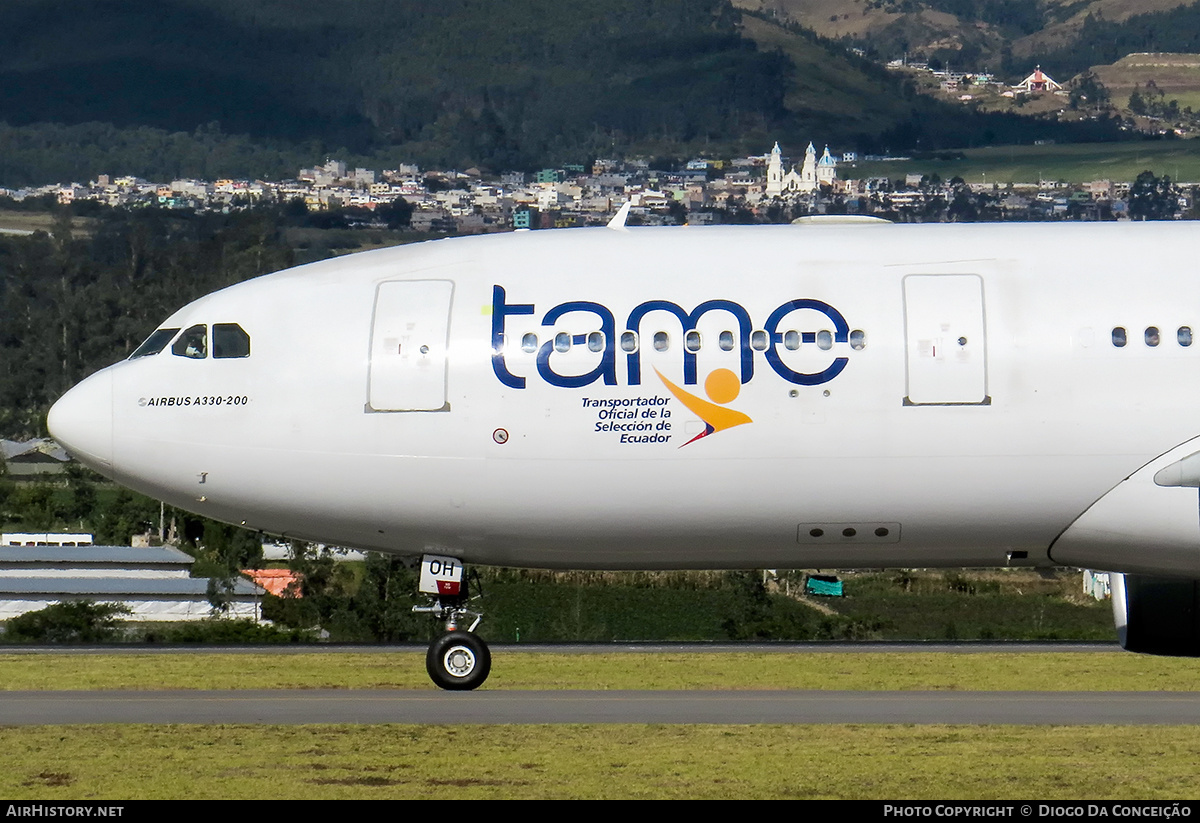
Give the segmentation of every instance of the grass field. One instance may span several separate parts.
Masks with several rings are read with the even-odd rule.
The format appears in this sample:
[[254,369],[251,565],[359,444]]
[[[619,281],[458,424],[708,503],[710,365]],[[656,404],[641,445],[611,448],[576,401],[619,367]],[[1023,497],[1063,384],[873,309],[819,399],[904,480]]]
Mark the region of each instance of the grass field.
[[1168,175],[1176,182],[1200,182],[1200,140],[1168,140],[1152,142],[1047,145],[1041,146],[1003,146],[964,150],[965,160],[920,160],[860,163],[853,169],[839,167],[839,176],[856,178],[869,177],[903,178],[907,173],[938,174],[944,181],[958,176],[970,183],[1036,183],[1041,180],[1081,183],[1101,179],[1132,182],[1141,171],[1150,170],[1159,176]]
[[[516,651],[494,646],[492,673],[484,689],[773,689],[1050,690],[1200,690],[1200,661],[1183,658],[1161,658],[1122,653],[875,653],[610,653],[564,654]],[[423,649],[406,652],[243,654],[202,653],[168,654],[41,655],[0,654],[0,690],[153,689],[434,689],[427,678]]]
[[9,800],[124,799],[310,799],[629,798],[684,799],[797,798],[924,799],[1174,799],[1195,797],[1200,789],[1193,758],[1200,745],[1200,727],[807,726],[799,725],[709,726],[625,725],[523,726],[132,726],[29,727],[0,729],[5,766],[0,772],[0,793]]
[[[0,795],[15,800],[126,799],[693,798],[1030,799],[1109,798],[1189,798],[1200,791],[1193,755],[1200,745],[1200,727],[826,726],[652,726],[618,725],[538,726],[183,726],[97,725],[0,728],[6,768],[0,771]],[[1200,662],[1117,653],[973,654],[542,654],[497,648],[488,689],[995,689],[1195,690],[1200,682]],[[385,653],[367,650],[348,654],[224,654],[0,655],[1,689],[307,689],[313,687],[428,689],[421,650]]]
[[[1200,747],[1200,727],[805,725],[568,725],[564,726],[326,725],[95,725],[0,728],[5,767],[0,773],[0,795],[12,800],[247,799],[651,798],[1070,799],[1189,798],[1200,792],[1193,756]],[[1200,687],[1200,662],[1119,653],[968,654],[810,653],[736,654],[550,654],[510,651],[498,647],[488,689],[587,688],[1091,689],[1192,690]],[[431,688],[424,676],[422,651],[396,653],[0,655],[0,689],[157,688]]]

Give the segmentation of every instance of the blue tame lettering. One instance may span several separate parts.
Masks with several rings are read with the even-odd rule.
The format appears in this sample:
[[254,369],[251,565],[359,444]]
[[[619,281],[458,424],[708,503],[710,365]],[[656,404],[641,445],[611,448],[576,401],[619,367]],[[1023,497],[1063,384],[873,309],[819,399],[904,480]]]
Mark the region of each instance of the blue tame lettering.
[[[848,365],[848,358],[843,356],[835,358],[831,365],[820,372],[814,373],[797,372],[788,367],[782,360],[776,348],[783,342],[783,334],[777,331],[780,321],[791,312],[802,309],[813,309],[825,315],[834,324],[834,341],[838,343],[848,343],[849,326],[840,312],[824,302],[812,299],[796,299],[783,304],[775,309],[768,319],[764,329],[769,336],[770,344],[764,352],[768,363],[777,374],[792,383],[809,386],[822,384],[835,378]],[[816,332],[801,332],[803,342],[812,343],[816,341]]]
[[[617,336],[614,316],[611,310],[599,303],[588,301],[568,301],[552,307],[542,318],[541,325],[553,327],[565,314],[585,311],[597,316],[604,343],[597,366],[584,374],[564,375],[554,370],[551,357],[555,352],[553,335],[537,349],[536,366],[540,377],[551,385],[564,388],[580,388],[601,380],[606,385],[617,385]],[[832,323],[835,343],[848,344],[850,330],[847,321],[837,309],[820,300],[805,298],[787,301],[774,309],[763,327],[769,342],[763,353],[768,364],[777,375],[794,384],[809,386],[825,383],[840,375],[850,360],[845,356],[835,356],[829,366],[817,372],[797,372],[784,362],[778,350],[785,338],[778,328],[785,317],[795,311],[812,310],[824,315]],[[651,312],[664,311],[678,318],[683,335],[695,329],[703,316],[710,311],[726,311],[733,315],[738,324],[741,382],[747,384],[754,376],[753,322],[746,309],[735,301],[716,299],[703,302],[690,313],[671,301],[653,300],[640,303],[629,313],[626,329],[641,334],[642,321]],[[507,303],[504,287],[494,284],[492,308],[492,367],[498,379],[509,388],[522,389],[526,387],[526,377],[512,374],[505,360],[506,323],[508,317],[535,315],[535,304]],[[697,353],[681,346],[683,357],[683,383],[688,386],[697,384]],[[640,385],[642,377],[640,351],[629,352],[626,358],[627,384],[632,386]],[[804,343],[815,343],[818,331],[802,331],[799,336]],[[575,334],[570,337],[573,346],[585,345],[587,334]]]
[[[680,321],[683,334],[695,329],[701,317],[710,310],[726,310],[733,314],[739,323],[741,364],[741,381],[744,385],[752,379],[754,364],[750,340],[752,322],[746,310],[738,304],[727,300],[711,300],[703,303],[690,313],[671,301],[647,301],[634,308],[628,319],[626,328],[641,334],[640,324],[645,315],[653,311],[660,310],[674,314]],[[628,385],[641,385],[640,346],[638,351],[629,353],[627,358]],[[685,350],[683,362],[685,385],[695,385],[697,381],[696,353]]]
[[[554,340],[549,340],[539,348],[537,359],[537,368],[543,379],[552,385],[567,388],[576,388],[589,385],[602,377],[606,385],[616,385],[615,324],[614,316],[607,308],[597,303],[585,301],[574,301],[561,304],[551,309],[543,318],[542,326],[552,326],[565,314],[573,312],[590,312],[597,315],[601,322],[600,329],[604,335],[605,343],[600,362],[594,370],[581,375],[560,375],[551,368],[550,357],[554,349]],[[586,341],[586,335],[577,335],[572,338],[572,345],[583,345]]]
[[510,315],[531,315],[535,312],[533,304],[505,304],[505,290],[500,285],[494,285],[493,292],[492,319],[492,366],[497,377],[504,385],[518,389],[525,388],[526,378],[513,375],[507,369],[503,352],[505,341],[505,318]]

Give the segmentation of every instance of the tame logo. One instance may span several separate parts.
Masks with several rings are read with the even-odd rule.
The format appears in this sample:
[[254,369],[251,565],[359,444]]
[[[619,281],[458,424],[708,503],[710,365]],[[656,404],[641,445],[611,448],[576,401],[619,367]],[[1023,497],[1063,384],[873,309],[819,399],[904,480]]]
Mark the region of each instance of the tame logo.
[[[808,386],[823,384],[837,377],[849,363],[846,355],[831,355],[831,362],[817,372],[797,371],[784,362],[779,349],[785,345],[785,332],[780,330],[783,320],[792,313],[801,310],[813,310],[827,318],[833,329],[824,333],[833,337],[830,343],[848,343],[851,333],[848,323],[837,309],[819,300],[803,298],[785,301],[772,311],[764,324],[756,329],[747,309],[734,301],[717,299],[704,302],[689,312],[671,301],[652,300],[641,303],[631,310],[623,327],[641,340],[643,319],[652,312],[666,312],[678,318],[684,335],[694,330],[704,314],[715,311],[727,312],[736,320],[740,375],[729,372],[739,384],[748,384],[755,374],[756,354],[761,354],[772,371],[791,383]],[[642,383],[641,345],[619,351],[616,320],[613,311],[599,303],[588,301],[570,301],[553,306],[541,318],[541,326],[554,327],[563,316],[572,313],[588,313],[595,316],[603,341],[596,367],[582,374],[562,374],[554,369],[555,340],[549,339],[536,350],[536,369],[542,380],[551,385],[566,388],[584,387],[601,380],[606,385],[618,385],[619,354],[624,354],[625,384],[636,387]],[[492,307],[492,365],[497,378],[509,388],[525,389],[527,377],[512,373],[505,358],[506,325],[509,317],[536,315],[535,304],[507,303],[505,288],[494,284]],[[697,353],[682,345],[683,385],[697,385]],[[818,343],[818,331],[786,331],[787,335],[797,335],[796,343]],[[572,335],[571,345],[581,346],[588,342],[588,335]]]
[[705,430],[680,446],[681,448],[717,432],[754,421],[747,415],[723,405],[736,399],[740,392],[741,384],[736,374],[729,369],[718,369],[712,372],[705,381],[705,392],[713,402],[708,402],[680,388],[665,377],[655,367],[655,372],[671,393],[687,408],[697,415],[705,424]]

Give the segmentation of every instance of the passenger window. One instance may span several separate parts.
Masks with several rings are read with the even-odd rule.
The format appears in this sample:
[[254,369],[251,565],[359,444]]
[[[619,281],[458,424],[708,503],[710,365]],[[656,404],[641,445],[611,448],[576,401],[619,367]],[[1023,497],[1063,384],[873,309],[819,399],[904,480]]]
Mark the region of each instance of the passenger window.
[[638,351],[638,336],[636,332],[630,331],[626,331],[621,334],[620,343],[622,351],[628,353],[634,353]]
[[250,356],[250,337],[237,323],[218,323],[213,325],[213,358],[243,358]]
[[1152,326],[1146,328],[1144,335],[1145,344],[1150,347],[1155,347],[1159,345],[1160,341],[1160,333],[1157,327]]
[[165,348],[179,331],[179,328],[164,328],[155,331],[131,354],[129,360],[158,354]]
[[593,331],[587,335],[587,342],[588,350],[592,352],[600,352],[604,350],[605,346],[605,336],[603,332],[597,331]]
[[685,336],[685,348],[688,352],[695,353],[699,351],[701,347],[701,336],[699,332],[695,330],[689,330]]
[[555,335],[554,342],[554,350],[559,353],[564,353],[570,350],[571,344],[571,335],[566,332],[560,332]]
[[1126,346],[1127,342],[1127,335],[1125,327],[1114,327],[1112,331],[1112,344],[1118,348]]
[[768,338],[767,333],[763,330],[752,331],[751,338],[751,346],[753,350],[760,352],[765,351],[768,347]]
[[833,345],[833,336],[831,332],[827,330],[822,330],[817,333],[817,339],[816,341],[819,349],[826,351],[831,349]]
[[522,343],[521,347],[523,352],[530,353],[536,352],[538,347],[538,339],[536,333],[526,333],[522,338]]
[[860,351],[865,348],[865,333],[861,330],[852,330],[849,335],[849,341],[853,350]]
[[1180,326],[1177,332],[1177,338],[1178,344],[1182,347],[1189,347],[1192,343],[1192,329],[1188,326]]
[[720,349],[723,351],[732,351],[735,347],[735,339],[733,333],[730,331],[722,331],[719,336],[718,344]]
[[669,335],[664,331],[660,331],[653,334],[653,344],[655,351],[664,352],[669,349]]
[[784,345],[787,350],[791,351],[795,351],[800,348],[802,340],[800,332],[794,330],[790,330],[784,333]]
[[204,323],[187,328],[175,342],[172,347],[172,354],[195,359],[202,359],[207,357],[207,327]]

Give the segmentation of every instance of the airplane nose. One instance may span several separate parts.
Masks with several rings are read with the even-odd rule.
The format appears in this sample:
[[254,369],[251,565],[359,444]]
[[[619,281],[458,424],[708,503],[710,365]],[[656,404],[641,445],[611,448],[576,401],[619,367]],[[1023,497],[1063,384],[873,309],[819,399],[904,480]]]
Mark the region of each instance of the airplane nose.
[[48,416],[48,426],[54,439],[80,461],[100,471],[111,469],[113,458],[113,385],[111,371],[104,370],[86,379],[71,389],[52,406]]

